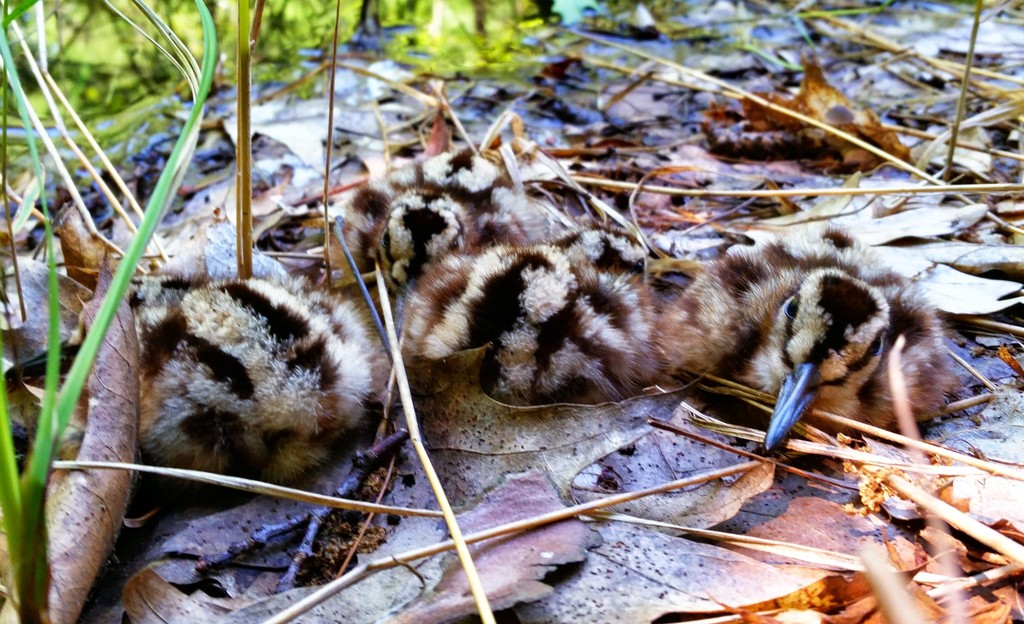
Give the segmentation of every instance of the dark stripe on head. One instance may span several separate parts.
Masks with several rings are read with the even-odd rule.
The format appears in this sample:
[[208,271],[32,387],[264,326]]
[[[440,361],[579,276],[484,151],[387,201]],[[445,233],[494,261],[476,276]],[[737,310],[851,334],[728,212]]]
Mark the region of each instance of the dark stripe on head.
[[[782,351],[783,364],[790,370],[794,369],[795,365],[787,347],[789,342],[793,337],[793,324],[795,319],[796,313],[791,315],[788,310],[785,314],[785,342]],[[792,301],[796,303],[796,311],[799,312],[799,300],[797,294]]]
[[180,310],[174,310],[166,317],[154,325],[142,329],[140,339],[140,351],[143,355],[141,365],[141,374],[143,379],[150,379],[156,376],[173,355],[181,341],[185,339],[188,330],[186,319]]
[[747,296],[755,284],[762,283],[770,276],[771,265],[767,263],[753,262],[749,258],[733,255],[726,255],[719,262],[717,267],[709,270],[715,270],[721,284],[735,297],[740,299]]
[[533,268],[543,268],[553,270],[552,264],[541,254],[533,251],[526,251],[516,257],[509,268],[498,275],[493,276],[482,287],[483,295],[475,301],[468,312],[469,322],[469,347],[481,346],[495,340],[503,333],[509,330],[522,320],[524,313],[520,301],[520,297],[526,286],[522,275],[525,270]]
[[210,279],[206,276],[167,276],[160,279],[160,287],[166,290],[187,290],[209,283]]
[[[435,236],[443,234],[450,240],[446,251],[460,247],[463,241],[463,227],[456,214],[457,228],[451,229],[445,218],[445,213],[451,213],[448,196],[428,194],[423,196],[425,206],[421,208],[406,208],[401,218],[401,226],[410,233],[413,245],[413,255],[407,268],[407,276],[411,279],[419,276],[424,265],[434,259],[430,257],[427,249],[428,245]],[[393,262],[398,259],[390,248],[391,242],[390,232],[386,228],[381,240],[387,258]]]
[[836,249],[847,249],[853,247],[855,243],[853,238],[849,234],[842,230],[830,228],[823,233],[823,239],[832,243]]
[[238,303],[265,319],[270,334],[279,342],[284,342],[304,337],[309,333],[309,324],[305,318],[291,309],[272,303],[267,296],[254,289],[246,282],[234,281],[222,285],[221,289]]
[[333,386],[339,379],[338,371],[328,362],[327,344],[325,338],[321,336],[310,342],[299,346],[287,363],[288,369],[302,368],[318,374],[320,379],[319,384],[321,389],[327,390]]
[[390,209],[391,203],[391,196],[368,185],[359,189],[354,195],[350,204],[350,209],[354,212],[366,215],[370,221],[376,221],[384,219],[387,215]]
[[246,369],[240,360],[207,340],[190,334],[186,340],[190,348],[194,351],[196,360],[210,368],[216,378],[225,379],[233,393],[241,399],[250,399],[254,393],[254,387]]
[[478,157],[474,154],[472,150],[465,149],[454,154],[449,162],[450,166],[449,176],[454,176],[459,172],[463,170],[472,170],[474,166],[475,161]]
[[837,276],[827,276],[822,281],[820,303],[831,320],[822,343],[818,345],[812,357],[823,359],[829,350],[842,351],[847,345],[845,335],[849,327],[855,329],[868,322],[880,312],[875,300],[865,288],[851,279]]

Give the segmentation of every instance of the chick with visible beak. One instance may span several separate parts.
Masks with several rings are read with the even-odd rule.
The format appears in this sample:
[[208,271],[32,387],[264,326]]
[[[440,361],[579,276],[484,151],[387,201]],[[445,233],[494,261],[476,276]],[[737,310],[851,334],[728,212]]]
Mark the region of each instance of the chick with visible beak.
[[775,449],[788,435],[792,429],[802,416],[815,397],[819,381],[819,371],[817,365],[810,363],[802,363],[796,367],[795,371],[786,377],[778,394],[778,398],[765,435],[764,448],[768,451]]
[[[794,425],[814,408],[890,429],[895,424],[888,375],[882,363],[888,345],[900,334],[908,340],[901,362],[911,406],[918,418],[931,415],[940,404],[952,378],[942,343],[943,326],[936,312],[917,288],[887,267],[881,259],[842,230],[829,228],[748,246],[736,246],[706,268],[691,284],[662,310],[659,323],[664,361],[670,372],[712,373],[779,396],[766,432],[765,449],[774,449],[784,440]],[[833,432],[837,428],[821,421],[814,423]]]

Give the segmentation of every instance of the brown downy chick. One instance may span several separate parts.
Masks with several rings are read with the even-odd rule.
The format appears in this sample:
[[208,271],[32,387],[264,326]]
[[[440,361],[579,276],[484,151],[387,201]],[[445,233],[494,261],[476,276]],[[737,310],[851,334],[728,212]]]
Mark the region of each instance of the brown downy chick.
[[611,225],[594,224],[561,234],[545,243],[564,251],[574,263],[583,262],[591,265],[598,270],[615,273],[643,274],[645,268],[646,248],[629,232],[624,229]]
[[465,349],[490,345],[482,371],[481,385],[496,399],[513,404],[538,404],[562,401],[588,403],[619,399],[635,393],[654,378],[659,363],[652,355],[653,316],[645,288],[629,276],[597,271],[593,266],[550,245],[518,246],[500,245],[478,253],[452,253],[426,269],[407,301],[403,350],[411,360],[438,360]]
[[911,406],[918,417],[928,416],[939,406],[952,379],[942,342],[943,328],[936,311],[909,281],[888,269],[875,254],[840,229],[829,228],[814,234],[801,235],[755,246],[736,246],[707,268],[684,292],[666,306],[659,322],[666,364],[673,371],[706,372],[745,383],[762,391],[780,394],[768,428],[765,447],[770,449],[780,443],[808,408],[820,409],[882,427],[895,425],[886,361],[889,348],[899,334],[907,339],[901,360]]
[[231,474],[276,482],[289,482],[326,459],[334,442],[364,421],[366,400],[377,400],[382,370],[386,370],[380,347],[372,340],[364,319],[353,304],[304,288],[302,281],[291,285],[264,279],[211,281],[207,278],[152,277],[141,280],[130,300],[136,315],[143,361],[140,438],[144,459],[156,465]]
[[375,260],[380,263],[385,274],[394,284],[404,285],[418,276],[426,265],[449,251],[476,248],[482,245],[537,242],[547,236],[549,227],[546,217],[498,166],[468,150],[442,154],[414,166],[395,170],[382,180],[372,182],[356,191],[346,209],[345,238],[361,270],[371,270]]

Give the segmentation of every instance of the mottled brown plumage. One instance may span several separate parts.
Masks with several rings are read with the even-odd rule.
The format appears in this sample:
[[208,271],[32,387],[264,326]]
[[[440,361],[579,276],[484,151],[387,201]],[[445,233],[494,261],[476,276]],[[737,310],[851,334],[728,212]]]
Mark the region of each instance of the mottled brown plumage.
[[571,230],[549,239],[544,243],[564,251],[572,262],[589,264],[600,271],[616,273],[626,273],[643,274],[645,267],[646,249],[633,234],[617,226],[601,224],[592,224]]
[[287,483],[327,458],[333,443],[364,420],[364,402],[374,396],[385,366],[380,348],[372,339],[355,305],[310,289],[301,280],[287,283],[262,279],[212,281],[207,278],[154,277],[140,280],[130,300],[136,314],[142,355],[141,446],[145,460],[157,465],[231,474]]
[[622,398],[638,391],[656,376],[658,362],[653,350],[653,315],[645,288],[635,276],[613,271],[601,271],[580,255],[552,245],[513,246],[499,245],[477,253],[451,253],[427,269],[407,299],[404,350],[410,360],[438,360],[465,349],[490,345],[482,373],[482,386],[496,399],[515,404],[537,404],[561,401],[591,403]]
[[345,238],[361,271],[371,270],[374,262],[379,262],[386,277],[396,285],[404,285],[418,276],[429,263],[449,252],[495,244],[536,242],[548,236],[549,227],[546,217],[498,166],[468,150],[441,154],[414,166],[394,170],[382,180],[370,182],[355,192],[346,206]]
[[831,228],[814,233],[795,235],[752,246],[736,246],[709,267],[663,311],[659,324],[665,361],[672,371],[707,372],[739,381],[763,391],[780,394],[766,446],[777,444],[808,406],[884,427],[894,426],[891,392],[884,360],[896,336],[903,335],[907,342],[901,361],[911,405],[919,417],[931,414],[940,404],[952,378],[942,344],[943,328],[937,313],[916,287],[890,269],[870,250],[839,229]]

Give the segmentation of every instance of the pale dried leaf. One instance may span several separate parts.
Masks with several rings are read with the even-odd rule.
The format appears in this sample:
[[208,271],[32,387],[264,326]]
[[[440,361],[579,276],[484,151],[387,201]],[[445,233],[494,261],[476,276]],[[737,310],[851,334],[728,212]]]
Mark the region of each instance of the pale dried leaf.
[[960,272],[944,265],[936,265],[918,277],[917,281],[932,304],[942,311],[953,314],[987,314],[1008,308],[1019,303],[1024,303],[1024,296],[1007,297],[1021,292],[1021,284],[1016,282],[982,278]]
[[783,597],[829,575],[825,572],[803,569],[793,571],[761,563],[743,555],[715,546],[691,541],[627,524],[598,524],[603,544],[592,551],[584,565],[565,579],[551,597],[516,608],[522,622],[649,622],[670,614],[724,613],[723,604],[737,608]]
[[189,596],[161,578],[153,571],[147,568],[136,574],[126,582],[124,593],[124,611],[131,622],[137,623],[159,622],[169,624],[201,624],[216,622],[232,610],[236,600],[211,598],[202,592],[195,592]]
[[930,440],[957,451],[971,455],[978,454],[991,460],[1016,464],[1024,464],[1024,446],[1020,442],[1024,437],[1024,395],[1017,388],[1007,387],[995,391],[994,397],[974,419],[955,419],[932,425],[928,431]]
[[[55,472],[48,487],[47,508],[51,570],[51,617],[55,623],[72,623],[77,621],[95,580],[113,549],[132,490],[133,476],[132,472],[113,470]],[[88,414],[78,458],[83,461],[130,462],[135,460],[139,402],[138,347],[133,314],[126,302],[122,302],[101,346],[82,401],[88,403]],[[85,310],[87,322],[91,322],[109,285],[110,273],[104,269],[101,274],[97,295]]]
[[[978,149],[972,149],[958,146],[954,151],[953,162],[962,169],[986,178],[991,172],[992,168],[993,158],[989,152],[992,143],[985,129],[979,126],[961,128],[957,138],[957,143],[972,146]],[[940,167],[945,167],[949,145],[949,136],[947,132],[934,141],[923,143],[911,151],[919,169],[927,169],[929,165]],[[928,128],[931,133],[941,133],[945,128]],[[928,161],[924,162],[925,157]]]
[[904,211],[888,216],[867,220],[855,218],[837,218],[832,223],[846,227],[859,239],[870,245],[879,245],[903,238],[914,237],[927,237],[943,235],[959,232],[983,219],[989,208],[985,204],[973,204],[960,207],[938,206]]
[[906,252],[933,263],[941,263],[966,273],[979,274],[990,271],[999,271],[1012,279],[1024,279],[1024,246],[1012,245],[977,244],[957,241],[934,241],[905,248]]
[[982,477],[957,477],[943,493],[943,498],[960,509],[982,518],[988,525],[1003,519],[1019,527],[1024,527],[1024,506],[1020,505],[1024,498],[1024,483],[1008,478],[992,476]]
[[[45,263],[23,258],[19,262],[23,297],[28,318],[22,323],[13,274],[7,274],[4,291],[11,302],[5,306],[3,337],[4,363],[5,369],[15,362],[23,361],[46,351],[48,340],[48,269]],[[60,337],[64,340],[71,336],[78,324],[83,302],[92,297],[92,292],[77,282],[58,273]]]
[[[186,275],[202,275],[207,274],[216,279],[229,279],[237,277],[237,244],[235,227],[227,222],[219,222],[210,225],[197,235],[189,246],[182,250],[164,269],[163,273]],[[253,276],[288,280],[288,275],[280,263],[257,250],[253,250],[252,257]]]
[[[540,466],[554,482],[564,501],[573,501],[572,482],[580,471],[611,453],[627,447],[653,432],[648,419],[668,420],[686,394],[679,392],[636,397],[619,402],[589,406],[564,404],[532,407],[514,407],[495,402],[481,390],[478,378],[484,349],[459,353],[438,364],[409,370],[422,397],[417,403],[424,434],[447,493],[454,502],[470,500],[504,476]],[[651,496],[624,507],[637,516],[650,513],[652,518],[672,522],[691,522],[703,526],[723,520],[745,500],[771,485],[771,467],[725,482],[715,482],[683,491]],[[720,506],[709,514],[708,504]]]
[[[574,519],[542,527],[526,533],[488,540],[471,546],[471,554],[493,610],[504,609],[549,595],[554,589],[542,580],[560,565],[582,561],[596,536],[582,521]],[[549,481],[537,470],[525,474],[512,476],[496,489],[486,494],[480,504],[459,516],[459,526],[466,534],[556,510],[563,506]],[[476,608],[460,563],[454,556],[448,556],[443,574],[437,585],[423,592],[415,601],[403,607],[398,615],[388,620],[391,624],[447,622],[476,612]]]

